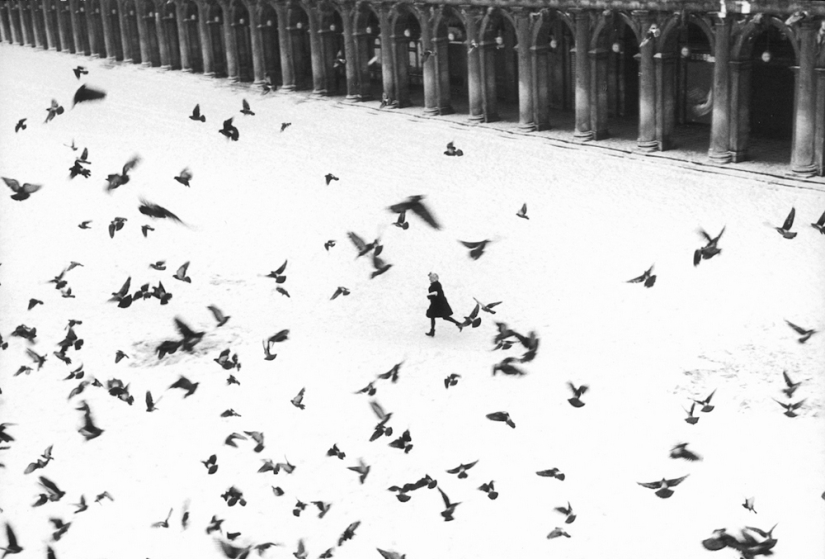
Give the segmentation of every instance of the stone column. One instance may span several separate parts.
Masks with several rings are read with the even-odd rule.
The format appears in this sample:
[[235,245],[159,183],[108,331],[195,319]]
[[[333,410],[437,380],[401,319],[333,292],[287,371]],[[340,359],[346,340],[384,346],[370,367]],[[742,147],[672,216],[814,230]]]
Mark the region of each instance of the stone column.
[[389,107],[398,108],[398,100],[396,96],[395,67],[395,62],[393,58],[393,48],[392,31],[390,28],[389,8],[381,4],[379,11],[381,50],[382,78],[384,94],[389,97]]
[[591,113],[591,128],[594,140],[601,140],[609,137],[608,124],[608,60],[609,52],[605,49],[600,49],[589,51],[591,74],[591,100],[592,104]]
[[353,21],[355,11],[352,6],[344,6],[342,20],[344,44],[345,68],[347,88],[346,101],[357,101],[359,98],[359,90],[358,59],[355,36]]
[[57,2],[58,16],[58,29],[60,37],[61,47],[62,51],[70,53],[74,51],[74,44],[73,39],[68,30],[66,24],[66,17],[71,18],[71,7],[67,4],[69,3]]
[[290,28],[288,28],[288,15],[286,5],[278,3],[274,5],[277,16],[279,47],[279,53],[281,60],[282,85],[278,90],[286,92],[296,90],[294,73],[291,34]]
[[392,41],[394,54],[394,63],[395,77],[394,75],[395,89],[394,98],[396,99],[398,108],[407,107],[411,105],[409,86],[409,66],[408,45],[409,39],[403,35],[397,36],[393,35]]
[[326,87],[327,79],[327,75],[324,60],[321,32],[319,25],[320,14],[318,12],[317,8],[311,8],[309,12],[310,54],[312,72],[313,94],[322,96],[327,95],[328,91]]
[[226,61],[227,77],[234,82],[240,81],[237,51],[236,35],[234,26],[234,15],[231,8],[228,4],[221,3],[223,15],[223,20],[221,24],[224,40]]
[[795,111],[793,131],[791,170],[796,174],[807,177],[814,176],[818,169],[815,161],[814,144],[816,129],[816,72],[815,68],[816,46],[816,31],[819,24],[808,18],[799,24],[797,36],[799,43],[799,68],[796,73],[795,96]]
[[[308,53],[306,53],[301,35],[305,31],[301,28],[295,27],[288,27],[287,30],[291,47],[290,51],[294,66],[293,68],[295,75],[294,81],[295,83],[295,89],[299,88],[305,88],[305,78],[303,75],[305,71],[305,60]],[[300,70],[300,80],[299,77],[299,68]]]
[[[46,41],[48,50],[57,51],[57,45],[56,34],[57,30],[53,29],[51,24],[52,20],[51,15],[53,6],[56,11],[56,8],[51,1],[42,0],[42,8]],[[59,0],[51,0],[55,2]]]
[[581,141],[593,140],[594,136],[591,126],[590,72],[588,55],[590,36],[590,15],[588,11],[576,8],[573,12],[575,27],[575,127],[574,138]]
[[814,144],[815,162],[818,168],[820,177],[825,175],[825,67],[818,67],[816,71],[816,117],[815,121],[816,125]]
[[24,45],[28,44],[33,46],[33,38],[29,36],[29,31],[26,25],[25,20],[24,11],[28,8],[28,4],[24,4],[22,0],[18,0],[18,15],[22,34],[23,42],[22,44]]
[[252,56],[254,85],[261,86],[266,83],[266,68],[263,47],[262,29],[257,7],[253,7],[249,12],[250,22],[250,33]]
[[481,68],[482,62],[481,46],[478,31],[479,10],[475,7],[461,9],[465,16],[467,39],[467,74],[469,105],[469,120],[479,122],[484,120],[484,106],[482,89],[484,85]]
[[162,15],[163,6],[160,8],[155,10],[155,27],[158,40],[161,64],[161,69],[166,70],[171,70],[171,58],[169,49],[166,16]]
[[336,92],[335,73],[336,69],[334,65],[336,60],[336,56],[335,45],[336,45],[335,36],[336,31],[331,30],[328,26],[325,28],[321,26],[321,20],[319,17],[319,44],[321,52],[321,61],[323,69],[323,88],[327,95],[332,95]]
[[436,87],[436,102],[434,110],[432,114],[446,115],[455,113],[451,105],[450,81],[448,55],[449,41],[446,36],[432,39],[433,53],[431,56],[434,74],[434,79]]
[[190,42],[188,30],[188,23],[183,5],[183,0],[178,0],[175,5],[176,17],[177,31],[180,55],[181,66],[181,70],[185,72],[192,72],[192,64],[190,58]]
[[355,65],[356,67],[355,72],[357,75],[358,93],[357,94],[360,101],[368,101],[372,99],[371,90],[371,81],[369,69],[369,46],[372,40],[372,36],[365,31],[354,33],[353,38],[356,54]]
[[729,141],[731,160],[736,163],[747,159],[747,149],[749,144],[750,118],[750,96],[751,60],[729,62],[730,96],[730,120]]
[[[30,10],[36,48],[48,49],[48,46],[45,42],[45,38],[44,31],[38,23],[37,13],[44,13],[44,0],[30,0]],[[44,19],[44,28],[46,23]]]
[[535,51],[529,48],[531,41],[529,15],[523,10],[517,10],[515,14],[518,72],[519,129],[526,132],[537,130],[535,110],[536,91],[534,85],[534,65]]
[[534,53],[532,57],[533,91],[534,120],[537,130],[546,130],[551,128],[549,114],[550,97],[549,68],[549,45],[532,46],[530,49]]
[[[656,138],[656,81],[654,61],[655,39],[650,39],[645,45],[640,47],[639,100],[639,131],[637,146],[640,150],[647,152],[655,151],[659,147]],[[652,24],[652,17],[648,11],[638,11],[633,14],[638,16],[643,38]]]
[[497,101],[498,95],[496,75],[496,48],[497,44],[494,42],[483,42],[479,44],[480,58],[482,96],[483,118],[484,122],[493,122],[499,120],[499,116],[497,110]]
[[0,41],[4,42],[11,42],[10,32],[7,28],[6,24],[6,20],[3,16],[7,13],[7,8],[8,2],[4,2],[0,7]]
[[88,43],[92,58],[101,58],[100,53],[100,47],[103,37],[101,37],[95,20],[101,15],[95,12],[91,5],[91,2],[85,2],[86,27],[88,38]]
[[101,0],[101,16],[107,59],[110,62],[116,62],[116,50],[115,39],[111,25],[112,5],[116,5],[114,0],[107,1],[105,0]]
[[131,29],[128,18],[128,13],[126,7],[122,4],[119,5],[115,4],[115,0],[113,0],[113,4],[116,5],[118,12],[118,20],[120,28],[120,38],[122,46],[124,62],[131,63],[133,62],[134,56],[132,52]]
[[732,20],[719,13],[720,18],[715,24],[714,29],[715,39],[713,81],[713,102],[709,156],[710,160],[716,163],[725,164],[731,162],[730,143],[730,78],[729,69],[730,39]]
[[656,131],[655,136],[660,151],[665,151],[673,148],[673,135],[675,123],[675,100],[674,89],[676,54],[672,53],[657,53],[654,58],[656,83],[655,87],[656,93]]
[[141,66],[146,67],[151,67],[152,61],[151,51],[149,42],[148,31],[146,20],[147,15],[143,15],[143,6],[141,0],[135,0],[136,10],[136,20],[138,28],[138,32],[141,58]]
[[215,68],[214,64],[211,37],[208,21],[209,16],[208,5],[204,3],[198,2],[198,27],[199,39],[203,64],[203,72],[206,77],[213,77],[215,74]]

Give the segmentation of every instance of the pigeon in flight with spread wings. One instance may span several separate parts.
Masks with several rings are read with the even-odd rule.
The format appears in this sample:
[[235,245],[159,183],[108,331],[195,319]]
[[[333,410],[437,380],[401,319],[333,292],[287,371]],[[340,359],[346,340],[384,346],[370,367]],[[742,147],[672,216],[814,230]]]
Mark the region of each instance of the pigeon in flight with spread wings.
[[389,210],[394,213],[399,213],[409,211],[411,211],[417,215],[429,225],[437,230],[441,229],[440,223],[438,223],[429,209],[423,202],[424,196],[422,195],[409,196],[407,200],[393,205],[389,207]]
[[10,189],[15,193],[10,197],[14,200],[21,201],[28,199],[30,195],[42,188],[42,185],[37,184],[25,183],[21,186],[19,182],[15,179],[2,177],[2,179]]

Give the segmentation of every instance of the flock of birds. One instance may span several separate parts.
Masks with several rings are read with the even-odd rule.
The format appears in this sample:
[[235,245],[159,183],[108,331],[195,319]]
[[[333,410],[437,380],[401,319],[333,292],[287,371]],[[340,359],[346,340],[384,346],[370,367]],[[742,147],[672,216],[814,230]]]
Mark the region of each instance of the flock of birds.
[[[537,356],[540,340],[535,332],[521,333],[502,322],[495,322],[494,350],[522,350],[521,356],[507,356],[492,367],[492,374],[517,377],[528,374],[524,367]],[[82,349],[84,341],[75,330],[83,321],[69,320],[65,336],[50,355],[36,352],[34,346],[38,340],[37,329],[20,323],[10,335],[26,342],[25,354],[31,363],[20,366],[13,376],[39,371],[52,355],[70,368],[74,354]],[[707,550],[734,549],[745,559],[771,554],[778,541],[771,530],[747,527],[737,532],[719,528],[702,543]],[[215,543],[228,559],[244,559],[254,551],[261,555],[281,543],[272,542],[237,544],[241,532],[225,532],[217,513],[205,528],[206,535],[221,534]],[[143,284],[134,290],[130,275],[108,300],[121,308],[156,299],[160,305],[168,305],[174,296],[161,282]],[[428,474],[416,480],[388,487],[400,503],[408,502],[415,491],[437,489],[444,507],[439,513],[445,522],[453,522],[461,504],[449,498],[440,482]],[[79,381],[69,394],[70,401],[91,388],[102,389],[130,406],[135,400],[129,385],[114,377],[104,382],[85,376],[82,364],[71,370],[65,380]],[[438,231],[441,227],[422,196],[417,194],[387,208],[397,217],[392,224],[402,230],[409,230],[408,213],[418,217],[422,223]],[[159,360],[177,352],[194,352],[205,336],[179,317],[174,320],[178,336],[158,343],[154,349]],[[370,255],[372,263],[371,279],[388,272],[393,266],[385,261],[380,238],[368,243],[355,232],[346,233],[359,257]],[[82,399],[74,408],[82,414],[78,433],[88,442],[105,435],[107,430],[97,425],[90,405]],[[721,254],[722,229],[715,237],[700,229],[704,243],[693,252],[694,267]],[[369,404],[377,420],[369,441],[393,436],[392,416],[373,398]],[[689,475],[637,483],[662,499],[669,499]],[[109,194],[131,183],[130,173],[142,162],[137,155],[125,163],[118,173],[107,174],[105,189]],[[45,475],[38,476],[40,494],[32,506],[39,507],[63,499],[67,493]],[[783,394],[788,401],[775,400],[791,419],[806,401],[792,399],[802,382],[794,382],[785,370]],[[570,538],[569,527],[578,517],[569,501],[553,509],[565,519],[547,534],[547,539]],[[239,355],[226,348],[213,361],[228,373],[227,384],[240,384],[234,373],[242,369]],[[223,443],[236,449],[239,441],[251,441],[254,454],[266,449],[263,431],[232,432]],[[484,313],[494,316],[501,301],[486,304],[476,299],[474,309],[460,322],[461,327],[479,328]],[[187,225],[173,212],[142,198],[138,212],[149,219],[166,219],[183,226]],[[714,391],[704,399],[693,399],[684,422],[695,426],[702,413],[712,413]],[[22,203],[43,186],[2,177],[13,193],[11,199]],[[56,558],[55,546],[74,523],[53,517],[47,559]],[[398,383],[403,361],[356,392],[374,398],[378,381]],[[263,359],[270,362],[278,356],[272,350],[290,338],[286,328],[263,340]],[[69,169],[69,178],[91,177],[89,151],[85,147]],[[73,298],[68,273],[82,263],[73,262],[50,281],[64,298]],[[335,543],[317,557],[332,558],[336,549],[355,537],[360,521],[348,524]],[[290,463],[264,459],[258,473],[293,474],[298,467]],[[74,104],[106,99],[106,92],[83,84],[74,95]],[[330,502],[298,500],[292,513],[299,517],[311,504],[322,519],[330,509]],[[200,384],[181,375],[167,390],[180,390],[184,399],[195,395]],[[8,521],[3,557],[20,553],[25,550]],[[584,407],[589,386],[567,383],[572,396],[566,401],[574,408]],[[290,297],[285,286],[288,261],[268,274],[281,296]],[[682,442],[670,450],[671,459],[695,462],[703,459]],[[479,241],[461,241],[474,261],[480,259],[493,241],[486,239]],[[387,443],[408,455],[414,448],[412,434],[408,429]],[[25,469],[24,475],[45,469],[53,459],[53,444]],[[784,239],[792,240],[798,235],[793,229],[795,214],[793,207],[782,225],[773,227]],[[228,507],[247,505],[242,491],[233,485],[222,496]],[[7,450],[15,440],[11,422],[0,424],[0,450]],[[515,430],[516,424],[509,412],[501,410],[486,414],[486,418]],[[651,266],[639,276],[625,281],[653,288],[657,278]],[[239,141],[240,133],[230,116],[219,131],[229,141]],[[466,480],[478,460],[447,469],[446,473]],[[818,331],[786,321],[803,345]],[[372,468],[360,459],[357,464],[348,467],[364,485]],[[187,261],[178,266],[172,278],[182,284],[192,282]],[[208,305],[218,329],[232,319],[215,305]],[[555,467],[536,471],[536,476],[564,481],[566,474]],[[128,218],[115,216],[107,227],[112,238],[127,225]],[[201,461],[208,476],[220,471],[217,453]],[[476,488],[493,501],[499,497],[493,479]],[[144,398],[147,413],[156,412],[158,399],[147,389]],[[53,100],[44,123],[63,115],[64,108]],[[186,167],[174,180],[188,188],[194,174]],[[303,540],[299,540],[292,555],[298,559],[306,559],[309,555]],[[404,553],[376,548],[383,559],[406,559]],[[446,390],[457,386],[461,376],[454,372],[442,380]],[[334,443],[327,452],[328,457],[344,460],[347,455]],[[207,120],[197,104],[188,119],[201,124]],[[810,226],[825,235],[825,212]],[[464,155],[451,141],[443,154],[451,157]],[[150,524],[155,528],[169,528],[172,509],[165,519]],[[303,411],[304,388],[290,402]],[[340,285],[329,299],[350,295],[349,289]],[[15,125],[16,134],[27,130],[27,118],[21,118]],[[245,117],[255,115],[246,99],[240,111]],[[189,528],[189,511],[184,509],[180,522],[183,529]],[[156,271],[166,271],[166,261],[156,261],[149,266]],[[87,510],[86,498],[81,495],[75,515]],[[528,219],[526,202],[515,214],[520,219]],[[115,365],[130,356],[119,349],[114,358]],[[96,496],[95,501],[114,500],[106,491]],[[239,417],[231,407],[221,413],[221,417]],[[741,505],[755,514],[753,497]],[[76,78],[89,74],[84,67],[74,68]],[[42,300],[30,298],[28,309],[44,304]],[[143,236],[154,230],[148,222],[141,226]],[[327,252],[337,245],[333,238],[323,245]],[[272,486],[274,496],[284,496],[283,488]],[[339,178],[330,173],[324,177],[327,185]],[[79,223],[79,229],[91,229],[91,220]],[[0,336],[0,348],[5,351],[10,344]],[[282,133],[292,124],[285,121],[281,126]],[[68,147],[77,152],[74,140]]]

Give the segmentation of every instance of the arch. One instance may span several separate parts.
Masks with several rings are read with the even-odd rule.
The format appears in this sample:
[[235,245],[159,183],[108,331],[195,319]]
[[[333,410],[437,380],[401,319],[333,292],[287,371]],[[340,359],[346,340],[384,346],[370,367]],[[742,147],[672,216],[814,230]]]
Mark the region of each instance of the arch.
[[321,63],[324,70],[324,83],[323,87],[327,95],[347,95],[347,80],[346,65],[348,61],[346,55],[344,28],[344,20],[346,16],[337,4],[330,2],[325,2],[320,5],[318,24],[318,29]]
[[32,0],[32,7],[33,25],[36,36],[36,42],[41,48],[48,49],[49,45],[46,29],[46,21],[44,11],[44,0]]
[[199,28],[199,22],[200,16],[198,4],[193,0],[184,0],[181,5],[181,12],[183,19],[183,28],[185,35],[185,42],[189,64],[189,68],[192,72],[203,73],[204,69],[202,48],[201,44]]
[[731,51],[731,61],[743,61],[751,58],[754,41],[756,37],[769,30],[774,28],[788,39],[794,50],[794,57],[795,63],[798,63],[799,57],[799,47],[795,30],[791,27],[787,26],[782,20],[774,16],[761,15],[761,17],[754,18],[740,29],[737,35],[735,42]]
[[123,40],[120,19],[121,15],[120,10],[115,0],[105,0],[104,7],[105,12],[104,17],[108,18],[109,25],[108,25],[111,36],[110,40],[114,52],[110,52],[109,56],[114,58],[118,61],[124,60],[124,55]]
[[[394,97],[400,109],[413,104],[424,105],[424,52],[431,49],[425,49],[425,39],[429,46],[429,37],[424,35],[428,32],[426,22],[417,8],[403,4],[398,4],[390,14],[389,23],[395,50],[394,65],[396,90]],[[412,99],[415,94],[415,103]]]
[[177,5],[171,2],[167,2],[159,8],[161,11],[161,23],[163,30],[161,37],[164,42],[168,58],[168,63],[171,69],[181,69],[181,63],[180,42],[178,28]]
[[28,43],[32,47],[36,46],[36,42],[34,31],[34,24],[32,0],[18,0],[20,3],[20,9],[23,17],[24,33]]
[[273,5],[268,2],[262,2],[258,7],[258,27],[260,28],[264,67],[264,73],[269,82],[273,86],[280,86],[283,82],[282,75],[281,58],[278,14]]
[[670,17],[662,27],[662,32],[657,44],[657,52],[661,53],[672,52],[676,52],[679,33],[680,29],[692,24],[696,26],[705,36],[710,46],[710,52],[714,52],[715,44],[715,36],[710,22],[705,18],[693,13],[682,14],[678,13]]
[[459,109],[464,113],[470,113],[469,101],[470,91],[468,68],[468,37],[467,22],[463,14],[453,6],[444,5],[436,13],[432,27],[433,56],[435,57],[437,81],[438,113],[447,114]]
[[77,0],[75,4],[76,6],[74,23],[75,27],[76,48],[77,51],[88,56],[92,54],[90,44],[86,12],[85,0]]
[[312,56],[310,20],[308,12],[302,3],[293,0],[287,6],[287,26],[292,54],[293,73],[296,89],[309,89],[313,88]]
[[224,16],[223,9],[217,1],[213,0],[207,4],[207,23],[209,30],[210,49],[212,54],[213,66],[213,72],[216,77],[225,77],[227,74],[226,49],[223,30],[224,20]]
[[0,5],[0,25],[2,25],[4,38],[6,42],[13,44],[12,28],[10,14],[10,2],[2,2]]
[[556,10],[545,9],[539,12],[531,34],[535,62],[534,69],[535,114],[534,119],[539,130],[550,128],[550,111],[557,111],[569,113],[575,109],[575,28],[571,19],[565,14]]
[[51,40],[49,44],[49,48],[60,51],[64,48],[60,37],[59,28],[59,19],[58,2],[55,0],[44,0],[44,4],[46,11],[46,26],[49,31],[47,35]]
[[244,82],[251,82],[254,78],[252,45],[251,38],[250,10],[243,0],[231,0],[229,7],[232,42],[235,43],[229,47],[235,51],[237,59],[237,76],[230,76]]
[[91,25],[91,33],[90,37],[92,54],[105,59],[107,55],[104,37],[104,29],[102,19],[101,0],[87,0]]
[[485,121],[499,120],[499,103],[503,102],[511,104],[518,104],[518,59],[515,47],[517,42],[516,35],[515,22],[508,12],[499,8],[488,8],[479,26],[479,44],[481,59],[481,79]]
[[141,2],[140,15],[144,22],[144,28],[146,35],[144,42],[147,46],[148,54],[147,60],[143,60],[143,64],[149,65],[155,67],[161,67],[160,47],[157,27],[156,22],[156,6],[152,0],[136,0]]

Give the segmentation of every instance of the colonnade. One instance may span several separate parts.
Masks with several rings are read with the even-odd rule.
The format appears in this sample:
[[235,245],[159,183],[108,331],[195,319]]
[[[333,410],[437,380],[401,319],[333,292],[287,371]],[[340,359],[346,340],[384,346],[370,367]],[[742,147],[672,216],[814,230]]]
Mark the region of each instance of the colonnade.
[[[472,122],[500,120],[500,107],[517,106],[518,127],[526,132],[553,128],[553,115],[566,110],[573,114],[571,136],[581,141],[599,141],[611,136],[611,124],[618,116],[638,119],[637,149],[644,151],[673,150],[679,124],[704,121],[708,128],[708,156],[717,163],[735,163],[748,159],[752,132],[768,127],[777,116],[753,105],[762,87],[758,77],[770,68],[787,77],[787,96],[774,99],[777,114],[786,114],[791,156],[790,170],[802,176],[825,175],[825,2],[805,2],[806,10],[786,14],[777,2],[761,6],[740,2],[708,2],[704,11],[685,11],[678,2],[634,2],[632,6],[650,9],[622,10],[618,2],[581,8],[574,2],[530,2],[529,8],[495,0],[486,6],[451,3],[285,0],[1,0],[0,31],[4,42],[189,72],[278,87],[282,91],[310,89],[316,95],[344,96],[350,101],[366,101],[381,95],[389,107],[401,109],[417,102],[430,114],[451,114],[459,104]],[[755,13],[742,13],[744,3]]]

